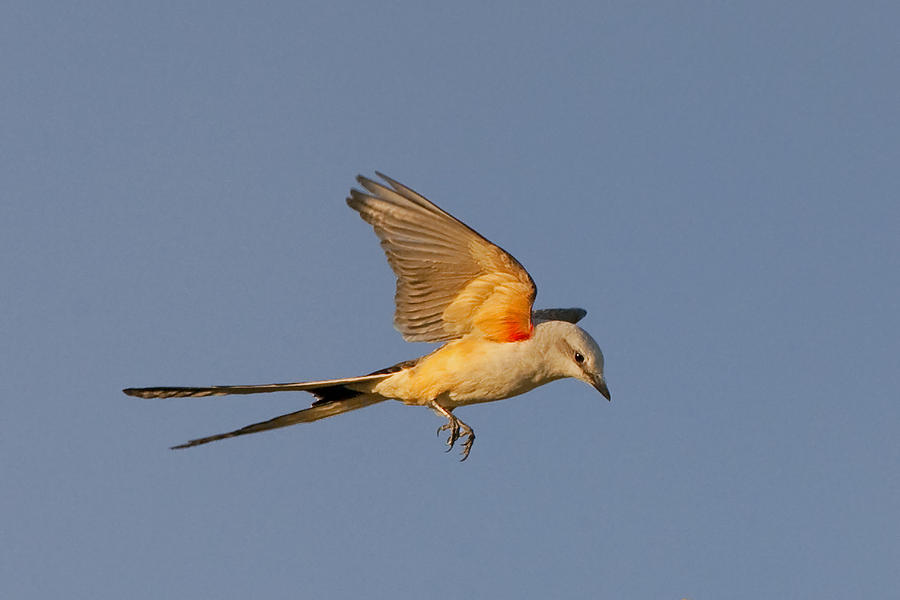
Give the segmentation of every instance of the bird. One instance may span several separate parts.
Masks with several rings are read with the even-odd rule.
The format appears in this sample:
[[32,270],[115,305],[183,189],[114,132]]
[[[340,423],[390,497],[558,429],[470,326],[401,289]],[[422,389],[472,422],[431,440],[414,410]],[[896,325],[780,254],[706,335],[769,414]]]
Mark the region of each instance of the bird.
[[593,387],[609,401],[611,397],[604,373],[604,356],[596,341],[577,324],[587,313],[583,308],[533,309],[537,286],[525,268],[510,254],[409,187],[377,171],[380,181],[360,175],[356,179],[361,189],[352,188],[345,202],[372,226],[396,278],[394,325],[406,341],[443,343],[431,353],[359,377],[277,384],[129,388],[122,390],[127,395],[144,398],[200,397],[304,390],[316,398],[308,408],[227,432],[194,439],[171,448],[182,449],[224,439],[315,421],[390,400],[427,407],[446,420],[436,433],[447,432],[446,446],[449,453],[461,438],[461,462],[468,458],[475,440],[474,429],[453,414],[458,407],[510,398],[561,378],[576,378]]

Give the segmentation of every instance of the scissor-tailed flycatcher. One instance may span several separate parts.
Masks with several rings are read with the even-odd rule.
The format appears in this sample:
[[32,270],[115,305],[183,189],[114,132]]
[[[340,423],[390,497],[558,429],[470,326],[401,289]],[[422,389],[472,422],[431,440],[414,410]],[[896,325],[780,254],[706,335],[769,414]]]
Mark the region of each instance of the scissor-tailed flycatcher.
[[576,324],[587,312],[579,308],[531,310],[537,289],[531,277],[515,258],[405,185],[378,173],[387,185],[359,176],[358,181],[365,191],[352,189],[346,202],[373,226],[397,279],[394,324],[407,341],[447,342],[433,353],[363,376],[310,382],[236,386],[128,388],[126,394],[145,398],[188,397],[306,390],[318,398],[311,407],[229,432],[192,440],[173,448],[185,448],[227,438],[314,421],[390,399],[430,408],[448,420],[437,432],[449,431],[448,450],[464,435],[462,461],[467,458],[476,436],[471,428],[452,414],[460,406],[509,398],[560,378],[570,377],[582,380],[610,399],[603,372],[603,354],[593,338]]

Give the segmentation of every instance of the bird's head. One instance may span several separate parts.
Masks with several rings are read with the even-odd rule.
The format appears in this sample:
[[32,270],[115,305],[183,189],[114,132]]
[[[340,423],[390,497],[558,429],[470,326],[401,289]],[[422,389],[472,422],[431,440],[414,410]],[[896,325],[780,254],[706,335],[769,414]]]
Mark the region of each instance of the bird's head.
[[546,362],[555,377],[569,377],[581,380],[595,388],[607,399],[611,398],[604,376],[604,358],[601,350],[593,338],[585,331],[573,323],[562,321],[547,321],[538,324],[535,329],[535,338],[544,349]]

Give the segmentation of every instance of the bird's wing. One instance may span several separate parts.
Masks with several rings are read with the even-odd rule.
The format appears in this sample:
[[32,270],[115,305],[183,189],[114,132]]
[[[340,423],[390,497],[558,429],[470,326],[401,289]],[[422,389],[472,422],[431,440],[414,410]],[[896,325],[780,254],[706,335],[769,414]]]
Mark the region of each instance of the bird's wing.
[[397,279],[394,325],[408,341],[440,342],[459,338],[468,334],[476,334],[495,341],[517,341],[529,338],[534,330],[530,313],[537,290],[532,278],[515,258],[411,189],[378,172],[387,185],[359,176],[357,180],[365,191],[351,190],[347,202],[374,228]]
[[552,308],[550,309],[539,309],[533,311],[532,316],[533,320],[552,321],[565,321],[575,324],[585,317],[588,312],[582,308]]

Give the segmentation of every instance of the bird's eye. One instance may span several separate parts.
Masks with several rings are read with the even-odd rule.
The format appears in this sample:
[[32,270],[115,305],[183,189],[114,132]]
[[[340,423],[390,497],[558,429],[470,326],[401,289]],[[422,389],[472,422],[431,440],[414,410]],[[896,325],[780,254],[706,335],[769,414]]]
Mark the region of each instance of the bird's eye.
[[574,354],[574,360],[578,363],[580,364],[584,362],[585,358],[584,357],[580,352],[576,351]]

